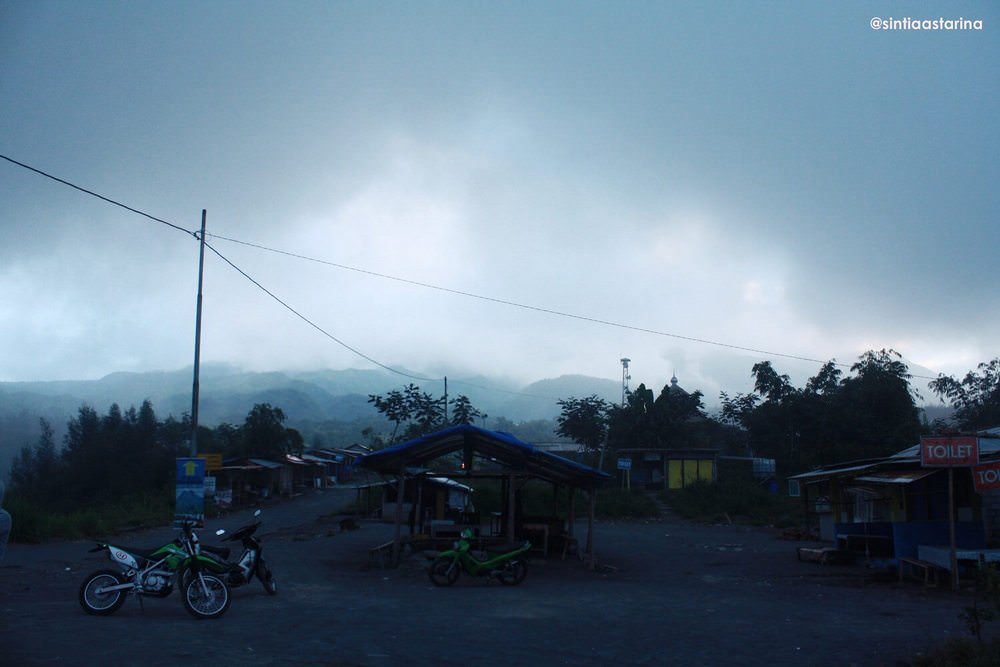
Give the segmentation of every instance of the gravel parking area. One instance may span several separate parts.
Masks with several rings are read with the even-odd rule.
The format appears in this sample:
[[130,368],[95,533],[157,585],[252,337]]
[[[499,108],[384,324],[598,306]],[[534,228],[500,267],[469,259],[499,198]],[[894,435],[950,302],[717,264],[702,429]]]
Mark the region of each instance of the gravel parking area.
[[[702,526],[671,518],[653,522],[604,522],[596,524],[595,545],[602,567],[594,572],[575,559],[532,559],[527,579],[518,587],[506,587],[484,579],[461,579],[453,588],[434,588],[425,575],[426,560],[417,555],[391,571],[368,567],[368,548],[392,538],[392,526],[363,520],[357,530],[342,531],[334,512],[354,498],[351,490],[319,492],[264,508],[265,552],[279,582],[279,595],[270,598],[257,583],[233,590],[234,602],[224,618],[199,622],[186,614],[176,593],[165,599],[130,600],[112,617],[85,616],[77,602],[77,588],[88,572],[110,565],[103,555],[87,553],[93,542],[11,546],[0,570],[0,665],[86,665],[111,662],[126,665],[387,665],[568,664],[896,666],[900,660],[966,632],[959,615],[972,593],[876,579],[862,566],[829,566],[797,561],[794,550],[801,543],[781,540],[774,531],[727,526]],[[173,536],[168,528],[121,537],[122,544],[152,547]],[[237,528],[249,513],[207,522],[203,540],[218,527]],[[582,543],[586,527],[577,528]]]

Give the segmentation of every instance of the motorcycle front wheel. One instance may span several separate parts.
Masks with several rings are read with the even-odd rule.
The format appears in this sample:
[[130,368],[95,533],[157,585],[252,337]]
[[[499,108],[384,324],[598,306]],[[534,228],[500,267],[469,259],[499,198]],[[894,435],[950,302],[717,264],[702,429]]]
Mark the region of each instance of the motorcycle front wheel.
[[262,559],[257,563],[257,575],[265,590],[270,595],[276,595],[277,591],[277,585],[272,572]]
[[229,607],[231,602],[231,597],[229,589],[225,582],[217,576],[203,572],[197,574],[193,574],[182,588],[182,596],[184,607],[191,615],[200,620],[221,617]]
[[125,581],[120,573],[109,569],[97,571],[88,576],[82,584],[79,591],[79,602],[86,613],[94,615],[110,615],[119,609],[124,602],[126,591],[121,589],[110,591],[103,590],[104,588],[123,584]]
[[459,563],[453,558],[437,558],[432,564],[428,572],[431,582],[437,586],[450,586],[455,583],[459,576],[461,567]]
[[527,564],[522,560],[512,560],[505,564],[498,576],[499,579],[502,584],[511,586],[519,584],[525,579],[527,572]]

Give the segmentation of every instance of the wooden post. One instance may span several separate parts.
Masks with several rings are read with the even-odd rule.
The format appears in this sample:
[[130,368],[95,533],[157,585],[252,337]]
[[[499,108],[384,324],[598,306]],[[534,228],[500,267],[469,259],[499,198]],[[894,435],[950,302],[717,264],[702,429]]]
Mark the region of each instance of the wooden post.
[[570,537],[574,537],[576,519],[575,510],[575,494],[576,490],[575,487],[570,487],[569,497],[568,518],[568,533]]
[[399,479],[397,487],[397,495],[395,523],[395,534],[393,548],[393,566],[398,565],[401,545],[401,532],[402,510],[405,488],[405,469],[399,473]]
[[515,531],[515,493],[514,474],[508,475],[508,498],[507,537],[508,541],[512,542],[516,540]]
[[195,330],[195,339],[192,396],[191,425],[192,430],[191,435],[190,456],[196,457],[198,452],[198,440],[197,435],[199,420],[199,388],[202,310],[203,294],[202,296],[206,218],[206,210],[203,209],[201,219],[199,262]]
[[950,547],[950,563],[952,583],[952,589],[955,591],[959,590],[958,569],[956,547],[956,532],[955,519],[954,496],[954,468],[949,466],[948,471],[949,519]]
[[414,509],[414,524],[419,533],[424,534],[422,503],[423,475],[420,476],[416,477],[417,489],[417,494]]
[[593,527],[596,510],[596,489],[588,490],[589,495],[588,530],[586,544],[586,553],[590,562],[590,567],[595,567],[595,563],[593,551]]

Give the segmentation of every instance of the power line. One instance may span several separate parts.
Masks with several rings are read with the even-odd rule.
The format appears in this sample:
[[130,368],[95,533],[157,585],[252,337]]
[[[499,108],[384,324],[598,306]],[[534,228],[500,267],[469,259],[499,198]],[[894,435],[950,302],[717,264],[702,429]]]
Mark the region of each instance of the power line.
[[[441,286],[364,269],[275,248],[215,234],[207,233],[208,236],[273,253],[375,277],[475,299],[541,313],[623,329],[681,340],[769,356],[821,364],[827,363],[819,359],[743,346],[667,332],[536,306]],[[937,378],[913,374],[913,378],[933,380]],[[834,362],[836,366],[850,368],[853,364]]]
[[308,318],[261,284],[216,249],[210,244],[206,242],[206,246],[220,258],[254,285],[297,317],[331,340],[360,357],[392,373],[416,380],[430,382],[437,382],[443,380],[440,378],[429,378],[413,375],[386,365],[369,356],[336,337]]
[[[512,301],[399,277],[337,263],[216,234],[207,233],[208,236],[274,253],[376,277],[498,304],[591,323],[681,340],[769,356],[822,364],[827,362],[819,359],[743,346],[702,338],[661,331]],[[190,230],[100,194],[4,155],[0,154],[1,158],[13,164],[94,197],[187,234],[198,240],[198,232]],[[210,249],[245,277],[305,322],[350,351],[378,366],[397,374],[413,379],[424,381],[440,381],[409,374],[387,366],[371,358],[334,337],[266,289],[210,245]],[[913,378],[933,380],[937,378],[912,374]],[[848,367],[852,365],[833,361],[835,366]]]
[[[327,337],[351,352],[377,366],[398,375],[423,382],[439,382],[443,379],[428,378],[407,373],[384,364],[337,338],[293,308],[250,276],[212,246],[206,243],[209,248],[224,261],[248,280],[295,315]],[[199,233],[187,229],[111,198],[88,189],[0,153],[0,158],[22,168],[126,210],[190,235],[196,240],[199,240]],[[494,389],[457,381],[461,383],[481,389],[516,394],[518,392],[508,392],[504,390]],[[206,236],[212,236],[233,242],[254,245],[248,243],[207,233]],[[529,396],[529,394],[518,394]]]
[[186,233],[197,238],[197,233],[165,220],[157,217],[100,194],[87,189],[68,181],[26,164],[13,159],[5,155],[0,154],[1,158],[13,164],[36,173],[57,182],[65,185],[119,207],[175,229]]
[[[379,367],[398,375],[411,379],[426,382],[441,382],[444,378],[429,378],[415,375],[398,370],[380,362],[336,337],[308,318],[261,284],[210,244],[206,242],[207,247],[232,268],[270,297],[300,319],[334,342],[360,357]],[[482,390],[556,401],[560,400],[552,397],[482,386],[462,380],[452,380],[453,383],[476,388]],[[207,232],[205,236],[214,236]]]

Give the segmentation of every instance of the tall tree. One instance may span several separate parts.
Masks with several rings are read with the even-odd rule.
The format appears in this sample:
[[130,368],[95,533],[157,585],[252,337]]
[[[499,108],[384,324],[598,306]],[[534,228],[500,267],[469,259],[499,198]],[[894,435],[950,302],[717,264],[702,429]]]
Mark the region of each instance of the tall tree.
[[608,435],[609,448],[616,450],[638,448],[649,449],[703,446],[706,435],[704,431],[705,421],[701,391],[688,393],[672,384],[665,385],[655,400],[653,391],[641,383],[638,388],[627,395],[625,405],[611,408]]
[[954,419],[960,429],[973,431],[1000,426],[1000,358],[996,358],[988,362],[980,363],[975,371],[969,371],[960,382],[953,377],[941,374],[938,378],[930,382],[929,386],[940,398],[948,400],[955,411]]
[[239,442],[239,455],[281,460],[286,454],[302,452],[302,436],[284,426],[286,416],[282,410],[267,403],[260,403],[254,405],[248,414],[242,427]]
[[572,398],[556,401],[562,410],[557,420],[556,434],[566,437],[583,446],[588,458],[600,461],[600,454],[607,435],[609,414],[611,406],[607,401],[595,395],[582,398]]
[[[413,439],[445,426],[444,409],[444,400],[421,390],[417,385],[409,384],[401,390],[392,390],[383,395],[368,395],[368,401],[380,413],[394,425],[388,440],[389,445],[401,439]],[[451,423],[472,423],[475,418],[485,419],[487,415],[475,408],[466,396],[461,395],[449,402],[454,407]],[[372,442],[381,441],[381,438],[373,438]]]
[[449,404],[451,408],[450,421],[453,424],[474,424],[476,419],[486,419],[488,415],[475,408],[468,397],[464,395],[460,395],[455,398],[450,400]]
[[801,390],[793,387],[787,375],[779,374],[768,361],[754,364],[755,392],[748,395],[738,394],[733,399],[723,393],[723,419],[746,428],[751,449],[756,455],[775,458],[782,472],[797,472],[814,466],[852,459],[883,456],[913,444],[919,435],[920,426],[907,366],[899,354],[892,350],[866,351],[851,368],[852,376],[844,378],[835,360],[827,361]]

